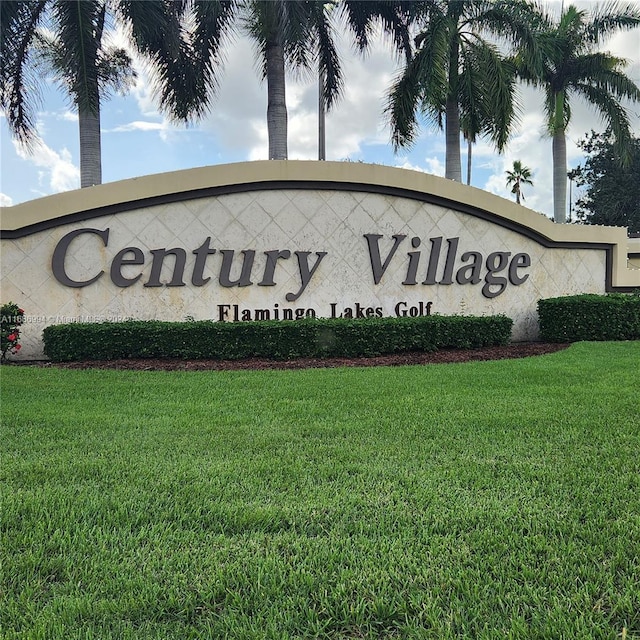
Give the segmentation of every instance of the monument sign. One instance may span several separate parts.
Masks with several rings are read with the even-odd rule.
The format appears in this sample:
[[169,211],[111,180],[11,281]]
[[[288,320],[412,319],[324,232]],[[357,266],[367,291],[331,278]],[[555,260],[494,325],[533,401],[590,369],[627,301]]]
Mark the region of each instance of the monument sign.
[[623,228],[555,224],[540,214],[483,191],[434,176],[406,170],[355,163],[268,161],[216,166],[143,177],[50,196],[1,210],[1,301],[12,300],[25,309],[21,358],[42,358],[42,329],[51,323],[113,321],[136,319],[183,320],[187,318],[245,322],[323,317],[371,317],[438,314],[507,315],[514,320],[513,340],[529,340],[537,338],[536,302],[541,298],[589,292],[627,291],[640,286],[640,271],[628,264],[628,238]]

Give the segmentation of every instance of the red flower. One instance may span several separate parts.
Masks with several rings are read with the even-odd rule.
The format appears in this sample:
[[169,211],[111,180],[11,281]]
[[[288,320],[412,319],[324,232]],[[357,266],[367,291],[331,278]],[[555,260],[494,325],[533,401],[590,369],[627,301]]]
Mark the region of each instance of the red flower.
[[22,345],[18,344],[17,345],[16,344],[14,348],[16,352],[20,350]]
[[7,338],[9,342],[12,342],[16,340],[17,338],[17,336],[13,333],[9,335],[8,336]]

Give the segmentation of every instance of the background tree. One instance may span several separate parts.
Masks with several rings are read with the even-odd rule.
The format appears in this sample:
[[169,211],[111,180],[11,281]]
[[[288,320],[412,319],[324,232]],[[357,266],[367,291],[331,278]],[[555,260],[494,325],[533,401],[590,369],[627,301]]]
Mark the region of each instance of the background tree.
[[37,137],[35,125],[35,112],[40,100],[41,84],[47,78],[55,79],[69,97],[78,114],[80,145],[81,187],[100,184],[102,180],[100,122],[100,104],[113,90],[125,91],[135,79],[130,57],[124,49],[109,45],[105,36],[108,16],[106,2],[59,2],[3,2],[1,9],[2,32],[0,49],[2,64],[0,91],[0,105],[5,113],[9,127],[17,139],[29,148]]
[[[32,2],[4,0],[0,5],[0,56],[1,64],[0,105],[16,138],[27,145],[36,138],[35,120],[44,68],[63,85],[79,114],[82,186],[101,183],[100,138],[100,103],[113,87],[125,89],[132,76],[130,61],[124,50],[108,50],[104,37],[107,20],[112,17],[124,24],[133,44],[151,63],[159,106],[163,112],[179,122],[197,119],[207,113],[218,85],[219,74],[222,68],[221,45],[233,30],[242,30],[254,39],[263,74],[267,81],[268,105],[269,158],[287,158],[287,117],[285,95],[285,69],[319,69],[323,78],[324,105],[329,109],[340,95],[342,76],[334,39],[334,26],[330,13],[344,15],[359,49],[366,50],[376,23],[391,35],[395,48],[409,50],[409,41],[406,14],[412,3],[407,0],[390,0],[329,2],[298,0],[144,0],[86,0],[82,2],[47,0]],[[330,11],[336,4],[340,12]]]
[[288,0],[273,0],[269,2],[254,0],[245,5],[246,12],[242,19],[244,29],[255,42],[264,78],[267,84],[267,120],[269,152],[269,159],[288,159],[288,149],[286,93],[286,67],[312,70],[314,61],[317,56],[319,71],[323,79],[324,103],[329,110],[342,88],[342,74],[335,45],[334,28],[328,6],[321,2],[292,2]]
[[612,55],[597,50],[606,38],[618,31],[633,29],[640,24],[640,10],[636,7],[611,2],[590,12],[569,5],[557,19],[538,6],[537,15],[531,14],[532,25],[536,28],[541,46],[535,53],[524,48],[516,58],[519,74],[525,81],[544,89],[547,129],[553,140],[553,165],[554,221],[566,223],[566,190],[567,180],[566,131],[571,118],[571,96],[580,96],[596,108],[613,133],[618,156],[623,163],[628,162],[631,136],[629,119],[621,100],[640,101],[640,89],[623,72],[625,61]]
[[[257,60],[267,87],[267,124],[269,144],[269,159],[284,159],[288,157],[286,89],[287,73],[293,71],[310,71],[314,78],[321,77],[322,104],[328,111],[339,98],[343,84],[340,62],[335,43],[337,19],[343,15],[359,49],[364,51],[368,47],[375,23],[380,24],[385,32],[391,35],[395,48],[409,49],[409,41],[406,14],[411,3],[405,0],[393,2],[388,0],[369,1],[345,0],[338,2],[319,0],[245,0],[234,2],[212,2],[194,3],[193,17],[189,29],[207,31],[214,36],[208,39],[194,38],[195,42],[202,44],[194,54],[182,56],[184,67],[181,72],[188,80],[182,83],[181,90],[163,96],[161,103],[166,111],[183,119],[201,117],[210,108],[222,67],[218,56],[213,64],[212,59],[224,31],[247,34],[255,43]],[[210,43],[214,45],[211,51],[206,50]],[[174,64],[174,69],[180,74],[179,66]],[[208,15],[200,5],[207,7]],[[215,20],[210,14],[216,12]]]
[[[390,90],[387,109],[392,131],[392,140],[395,148],[411,146],[418,131],[417,113],[422,113],[440,129],[445,129],[446,144],[445,177],[461,182],[460,140],[461,126],[468,141],[474,141],[477,135],[485,132],[500,151],[505,147],[515,115],[514,102],[515,81],[513,63],[501,55],[497,46],[482,35],[490,34],[507,39],[513,45],[536,47],[527,23],[528,13],[523,11],[523,3],[514,0],[510,2],[492,2],[480,0],[461,0],[454,2],[443,0],[417,2],[415,21],[420,34],[415,38],[416,51]],[[477,122],[481,114],[490,114],[490,120]]]
[[511,193],[515,194],[517,204],[519,204],[525,199],[522,190],[522,185],[529,185],[533,186],[531,170],[527,167],[522,165],[521,160],[514,160],[512,170],[506,170],[507,179],[506,182],[507,187],[511,186]]
[[[128,53],[123,49],[110,45],[107,35],[117,20],[121,20],[139,51],[146,55],[156,69],[161,100],[168,106],[173,95],[187,93],[186,84],[198,82],[195,76],[183,71],[194,66],[185,64],[185,60],[193,60],[202,47],[197,38],[207,38],[200,31],[185,29],[185,25],[196,10],[189,2],[173,2],[169,0],[147,0],[143,3],[132,0],[84,0],[80,2],[61,0],[42,0],[35,2],[4,0],[0,3],[0,104],[14,137],[29,149],[37,138],[35,119],[40,100],[42,83],[49,78],[56,80],[68,96],[78,113],[79,125],[81,187],[101,184],[102,178],[100,120],[100,106],[113,90],[127,91],[135,77]],[[226,3],[198,3],[201,10],[216,8]],[[216,49],[207,41],[207,54],[210,61],[215,59],[211,52]]]
[[633,137],[629,144],[630,160],[624,167],[620,166],[615,143],[610,131],[599,133],[591,131],[586,138],[578,142],[578,146],[589,155],[584,164],[576,168],[574,173],[577,186],[585,188],[584,194],[576,203],[576,213],[579,220],[588,224],[623,226],[628,227],[629,232],[640,233],[640,138]]

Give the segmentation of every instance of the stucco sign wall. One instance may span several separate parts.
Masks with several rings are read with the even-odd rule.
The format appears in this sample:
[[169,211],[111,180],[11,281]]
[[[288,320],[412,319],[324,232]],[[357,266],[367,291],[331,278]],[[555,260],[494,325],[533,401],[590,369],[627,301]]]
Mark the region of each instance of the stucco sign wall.
[[640,272],[627,269],[625,229],[554,224],[543,216],[482,191],[419,173],[362,164],[291,162],[247,163],[184,171],[109,184],[45,198],[2,210],[1,301],[14,301],[26,310],[21,357],[42,358],[41,330],[51,323],[136,319],[183,320],[187,317],[220,321],[286,320],[307,317],[358,317],[442,314],[505,314],[514,319],[513,340],[534,339],[537,334],[536,303],[541,298],[585,292],[603,292],[640,286]]

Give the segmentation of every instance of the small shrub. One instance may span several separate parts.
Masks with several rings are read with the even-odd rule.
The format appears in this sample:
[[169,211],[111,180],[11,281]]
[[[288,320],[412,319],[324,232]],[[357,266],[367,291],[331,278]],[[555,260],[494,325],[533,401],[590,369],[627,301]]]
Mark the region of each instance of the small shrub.
[[20,336],[20,327],[24,321],[24,311],[16,304],[12,302],[8,302],[0,307],[0,361],[5,361],[8,353],[15,354],[22,348],[19,342]]
[[349,319],[307,319],[295,321],[226,322],[198,321],[179,322],[137,321],[52,325],[45,328],[43,336],[45,353],[52,361],[105,360],[127,358],[239,359],[253,357],[283,360],[305,357],[348,357],[371,356],[412,351],[432,351],[442,348],[470,348],[506,344],[510,339],[512,320],[504,316],[475,317],[471,316],[433,316],[420,317]]
[[538,301],[538,310],[540,326],[540,335],[543,340],[551,342],[597,341],[608,340],[631,340],[640,339],[640,296],[617,293],[605,295],[587,294],[545,299]]

